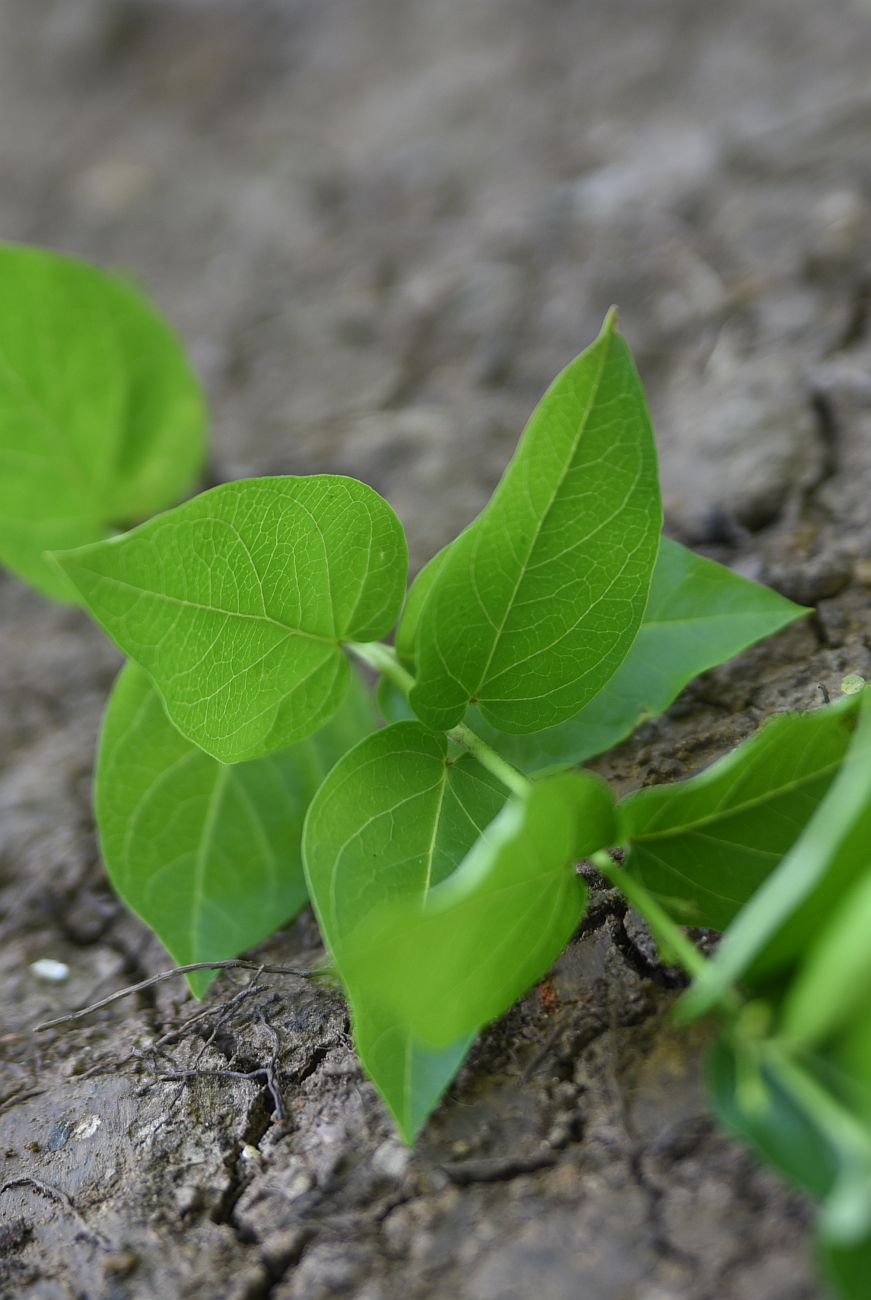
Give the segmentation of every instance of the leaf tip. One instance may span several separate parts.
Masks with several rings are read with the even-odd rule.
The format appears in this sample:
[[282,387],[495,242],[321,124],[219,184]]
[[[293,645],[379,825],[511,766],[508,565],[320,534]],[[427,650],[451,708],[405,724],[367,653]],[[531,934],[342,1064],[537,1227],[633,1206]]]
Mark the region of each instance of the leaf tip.
[[617,333],[619,330],[619,313],[617,305],[612,305],[606,313],[601,331],[600,337],[607,337]]

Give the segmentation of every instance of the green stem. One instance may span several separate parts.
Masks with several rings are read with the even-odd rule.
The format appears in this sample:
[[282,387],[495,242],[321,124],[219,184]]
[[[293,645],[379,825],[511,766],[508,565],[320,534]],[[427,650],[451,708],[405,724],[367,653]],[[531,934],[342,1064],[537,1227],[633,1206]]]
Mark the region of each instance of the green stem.
[[708,966],[707,960],[641,883],[615,863],[606,851],[600,850],[590,857],[591,864],[622,893],[627,900],[645,919],[658,945],[679,963],[692,978],[699,978]]
[[394,648],[381,642],[360,643],[350,642],[345,646],[354,656],[393,682],[407,698],[409,692],[415,684],[415,678],[400,664]]
[[513,793],[522,798],[528,794],[531,784],[528,778],[504,759],[466,725],[461,723],[447,733],[449,738],[460,744],[477,759],[479,763],[494,775]]
[[[448,737],[462,746],[514,794],[523,797],[528,793],[531,783],[521,772],[503,758],[466,725],[462,723],[447,732]],[[359,659],[393,682],[407,698],[416,680],[400,663],[393,647],[377,642],[365,643],[348,643],[346,648]]]

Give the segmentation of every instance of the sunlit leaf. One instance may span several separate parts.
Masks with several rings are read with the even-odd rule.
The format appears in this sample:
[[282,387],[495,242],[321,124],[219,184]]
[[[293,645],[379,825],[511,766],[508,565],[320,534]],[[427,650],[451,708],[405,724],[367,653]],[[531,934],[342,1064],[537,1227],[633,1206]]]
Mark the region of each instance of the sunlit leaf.
[[663,537],[656,564],[644,620],[625,660],[602,688],[579,713],[562,724],[527,735],[511,735],[491,727],[475,708],[468,712],[466,723],[516,766],[527,773],[543,773],[582,762],[616,745],[642,722],[665,711],[694,677],[740,653],[743,649],[808,613],[777,593]]
[[224,763],[248,760],[291,745],[322,726],[338,706],[348,685],[350,668],[341,643],[376,639],[388,633],[399,611],[405,585],[406,547],[401,525],[387,503],[367,485],[343,477],[323,476],[248,479],[218,487],[120,537],[57,557],[92,615],[124,651],[153,676],[173,723],[193,742]]
[[449,553],[450,546],[446,546],[434,556],[418,573],[409,590],[395,636],[395,647],[400,661],[407,665],[414,665],[416,654],[417,631],[423,606],[440,571]]
[[570,718],[596,694],[624,659],[641,623],[659,542],[661,518],[653,437],[641,387],[627,345],[617,333],[611,314],[598,340],[558,377],[533,414],[514,457],[489,504],[471,527],[449,547],[418,613],[416,640],[417,684],[410,701],[421,719],[435,728],[450,728],[461,720],[471,701],[494,726],[515,733],[536,731]]

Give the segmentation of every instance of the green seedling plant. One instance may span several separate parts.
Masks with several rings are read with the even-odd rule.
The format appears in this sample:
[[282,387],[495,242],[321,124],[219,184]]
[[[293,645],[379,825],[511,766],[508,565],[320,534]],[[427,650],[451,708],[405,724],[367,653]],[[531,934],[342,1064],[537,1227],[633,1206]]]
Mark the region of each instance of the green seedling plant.
[[[79,603],[128,658],[107,706],[97,762],[95,806],[103,858],[116,891],[182,965],[230,959],[269,936],[311,900],[334,972],[348,997],[359,1058],[405,1140],[413,1143],[481,1031],[543,977],[583,920],[587,889],[577,864],[591,862],[646,920],[666,960],[684,967],[691,982],[677,1013],[721,1022],[710,1071],[716,1113],[772,1164],[822,1202],[820,1245],[828,1280],[846,1300],[866,1300],[871,1272],[871,943],[871,695],[854,675],[835,704],[777,717],[707,770],[683,782],[641,790],[617,802],[605,781],[580,766],[667,709],[690,680],[807,613],[781,596],[663,537],[654,438],[640,381],[612,311],[598,338],[557,377],[534,412],[499,485],[477,518],[407,585],[407,543],[397,515],[369,485],[338,475],[264,477],[223,484],[179,504],[203,463],[203,401],[178,342],[133,287],[86,264],[40,250],[0,247],[0,559],[47,595]],[[704,958],[682,927],[724,931],[716,956]],[[214,973],[191,973],[191,990],[202,997]]]

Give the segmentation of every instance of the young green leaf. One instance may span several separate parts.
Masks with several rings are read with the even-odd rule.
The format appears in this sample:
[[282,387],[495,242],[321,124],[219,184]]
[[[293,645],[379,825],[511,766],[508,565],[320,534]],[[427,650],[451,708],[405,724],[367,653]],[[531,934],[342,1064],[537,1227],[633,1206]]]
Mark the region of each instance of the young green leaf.
[[808,947],[841,897],[868,871],[868,845],[871,841],[871,690],[807,717],[839,718],[848,723],[860,715],[848,751],[825,797],[812,808],[804,831],[732,923],[712,962],[683,998],[680,1011],[685,1019],[705,1014],[739,979],[760,987],[794,962]]
[[681,922],[724,930],[792,846],[828,791],[849,746],[856,714],[854,701],[845,700],[813,713],[775,717],[756,734],[700,775],[675,785],[648,788],[632,795],[620,804],[621,838],[632,845],[625,865]]
[[469,703],[475,701],[490,724],[509,732],[532,732],[570,718],[597,693],[626,656],[642,619],[659,542],[661,518],[653,437],[641,386],[626,344],[617,333],[611,313],[598,340],[557,378],[532,416],[511,464],[482,514],[447,550],[420,609],[417,625],[417,683],[410,700],[419,717],[434,728],[449,729],[461,720]]
[[306,821],[302,847],[309,890],[326,943],[341,975],[347,939],[366,913],[384,901],[401,895],[426,896],[430,889],[453,872],[508,799],[506,789],[468,754],[452,759],[446,735],[433,733],[416,721],[396,723],[367,737],[336,764],[313,799]]
[[541,774],[582,762],[614,746],[645,720],[662,714],[695,676],[733,657],[752,644],[809,612],[777,593],[663,537],[657,559],[644,620],[625,660],[593,699],[573,717],[559,725],[527,735],[509,735],[492,727],[473,709],[465,718],[470,727],[509,761],[527,773]]
[[73,547],[98,540],[117,525],[133,523],[173,503],[192,487],[203,461],[205,413],[201,391],[175,335],[131,284],[78,260],[33,248],[0,244],[0,561],[47,595],[70,601],[76,595],[59,569],[42,558],[45,550]]
[[869,1280],[871,1276],[871,1233],[864,1239],[847,1244],[823,1238],[819,1244],[819,1251],[823,1271],[839,1300],[867,1300]]
[[764,1068],[752,1053],[723,1037],[716,1043],[709,1062],[709,1080],[712,1090],[715,1113],[725,1128],[740,1137],[792,1183],[820,1199],[827,1195],[837,1178],[839,1162],[838,1152],[807,1111],[783,1086],[777,1075]]
[[448,556],[451,543],[436,553],[418,573],[408,592],[395,637],[395,648],[401,663],[409,667],[413,667],[416,657],[417,632],[422,610],[434,582]]
[[369,997],[356,997],[349,992],[356,1048],[362,1064],[375,1084],[394,1120],[401,1137],[411,1145],[460,1068],[474,1041],[475,1034],[468,1035],[441,1049],[432,1049],[415,1040],[407,1026],[399,1021],[392,1012],[377,1004]]
[[56,557],[78,590],[89,612],[125,652],[154,677],[170,718],[186,737],[223,763],[249,760],[292,745],[321,727],[340,704],[351,674],[341,642],[373,640],[385,635],[395,622],[404,591],[407,556],[402,526],[386,502],[366,485],[345,477],[323,475],[250,479],[219,486],[123,536]]
[[[322,730],[290,750],[234,766],[224,766],[185,739],[168,720],[157,690],[143,669],[129,662],[120,674],[107,707],[96,774],[96,813],[104,861],[115,890],[125,903],[153,929],[178,964],[231,958],[263,939],[300,910],[307,898],[300,847],[303,818],[310,799],[333,762],[372,728],[373,712],[369,694],[356,674],[339,710]],[[193,992],[200,997],[215,975],[200,971],[187,977]]]
[[530,786],[528,796],[510,801],[452,875],[424,893],[392,900],[363,919],[350,936],[342,966],[343,976],[359,1001],[390,1007],[418,1041],[441,1048],[496,1018],[547,971],[576,928],[584,908],[586,888],[575,867],[576,860],[612,842],[615,826],[613,801],[606,786],[592,775],[580,773],[549,778]]
[[[430,732],[418,722],[401,722],[369,736],[336,764],[311,803],[303,835],[303,854],[309,891],[325,942],[342,977],[350,935],[369,911],[386,900],[409,894],[422,897],[453,871],[506,802],[506,789],[468,754],[455,760],[449,755],[447,737]],[[413,1137],[447,1085],[469,1046],[468,1037],[437,1054],[421,1046],[388,1008],[349,989],[358,1050],[372,1078],[408,1141]]]
[[781,1016],[782,1033],[792,1045],[808,1048],[824,1041],[865,1011],[871,990],[871,875],[867,875],[833,903],[834,907],[790,984],[784,998]]
[[862,1269],[871,1256],[871,1132],[828,1084],[826,1068],[821,1071],[792,1059],[775,1044],[745,1045],[720,1040],[712,1056],[710,1073],[715,1111],[723,1125],[738,1135],[789,1180],[822,1202],[819,1233],[823,1256],[844,1300],[865,1300],[868,1285],[858,1286]]

